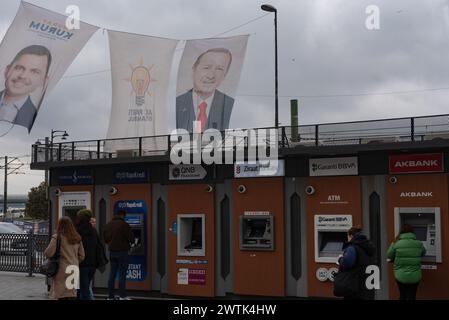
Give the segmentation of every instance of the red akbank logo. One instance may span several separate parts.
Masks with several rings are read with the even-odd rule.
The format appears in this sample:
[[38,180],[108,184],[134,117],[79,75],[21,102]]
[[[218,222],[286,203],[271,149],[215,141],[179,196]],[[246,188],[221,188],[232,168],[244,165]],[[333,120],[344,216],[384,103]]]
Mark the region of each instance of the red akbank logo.
[[435,153],[433,154],[425,154],[403,155],[398,155],[390,156],[389,161],[389,169],[390,173],[394,174],[401,173],[415,173],[438,172],[444,172],[443,163],[443,153]]

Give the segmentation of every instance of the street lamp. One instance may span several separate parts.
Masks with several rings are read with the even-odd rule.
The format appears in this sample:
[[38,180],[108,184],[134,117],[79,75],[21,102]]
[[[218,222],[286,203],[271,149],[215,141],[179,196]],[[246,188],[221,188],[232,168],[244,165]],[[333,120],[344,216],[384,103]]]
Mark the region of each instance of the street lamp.
[[51,132],[50,147],[50,159],[52,162],[53,158],[53,144],[54,138],[61,137],[61,140],[66,140],[69,135],[66,131],[67,130],[53,130],[53,128]]
[[268,4],[264,4],[260,6],[262,10],[268,12],[274,12],[274,16],[275,36],[275,126],[277,129],[279,124],[278,119],[278,59],[277,38],[277,9],[273,6]]

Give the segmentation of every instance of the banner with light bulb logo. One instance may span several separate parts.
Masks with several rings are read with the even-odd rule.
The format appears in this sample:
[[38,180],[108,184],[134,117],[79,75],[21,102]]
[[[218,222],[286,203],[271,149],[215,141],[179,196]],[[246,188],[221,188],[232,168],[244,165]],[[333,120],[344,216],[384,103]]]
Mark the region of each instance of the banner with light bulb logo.
[[[112,106],[107,139],[130,137],[145,137],[167,134],[167,112],[168,106],[167,97],[172,60],[178,40],[167,39],[108,30],[110,50],[112,75]],[[107,142],[105,146],[106,151],[110,152],[122,149],[127,150],[138,149],[134,141],[118,140]],[[144,149],[157,149],[158,140],[145,140]]]

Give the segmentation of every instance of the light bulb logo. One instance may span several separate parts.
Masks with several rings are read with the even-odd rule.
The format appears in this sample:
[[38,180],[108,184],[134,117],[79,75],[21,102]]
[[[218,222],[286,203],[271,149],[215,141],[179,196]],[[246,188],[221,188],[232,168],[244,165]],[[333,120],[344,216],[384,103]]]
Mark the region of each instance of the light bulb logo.
[[137,67],[130,65],[131,73],[131,77],[125,80],[131,82],[132,90],[131,94],[135,93],[135,103],[138,107],[145,105],[145,99],[146,95],[151,96],[149,89],[150,83],[157,80],[151,78],[150,72],[153,66],[147,67],[143,65],[143,58],[141,58],[140,63]]

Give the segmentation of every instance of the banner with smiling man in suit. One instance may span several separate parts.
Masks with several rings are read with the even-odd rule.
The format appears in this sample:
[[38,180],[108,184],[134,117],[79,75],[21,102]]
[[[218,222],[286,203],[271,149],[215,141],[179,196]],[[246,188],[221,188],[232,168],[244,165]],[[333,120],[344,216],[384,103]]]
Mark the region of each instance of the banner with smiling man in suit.
[[18,12],[1,43],[0,48],[0,137],[5,135],[16,125],[26,127],[30,133],[45,94],[52,90],[80,51],[98,27],[81,22],[78,29],[69,29],[66,25],[67,16],[38,7],[29,3],[21,2]]
[[176,129],[186,129],[189,132],[203,132],[207,129],[212,128],[222,131],[229,128],[237,89],[247,45],[248,35],[234,37],[196,40],[187,40],[179,68],[178,75],[176,106]]

